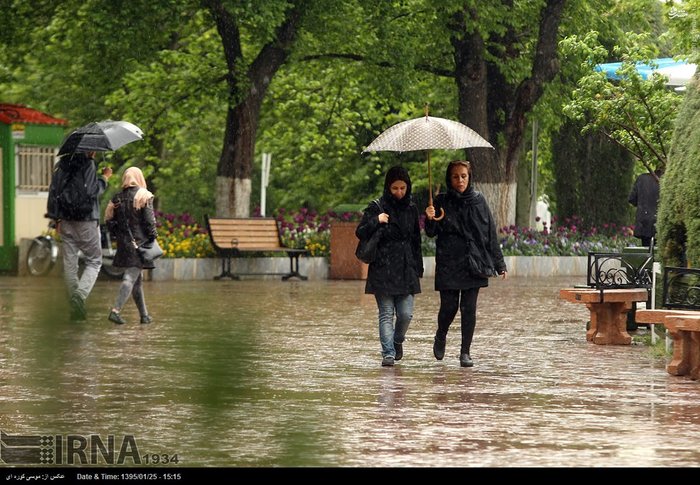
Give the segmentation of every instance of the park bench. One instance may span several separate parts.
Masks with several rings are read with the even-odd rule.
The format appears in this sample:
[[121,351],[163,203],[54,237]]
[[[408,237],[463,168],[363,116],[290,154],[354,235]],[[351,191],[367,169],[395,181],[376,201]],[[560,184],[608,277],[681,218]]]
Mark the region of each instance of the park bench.
[[662,299],[660,308],[653,309],[637,310],[636,322],[650,324],[653,332],[655,325],[663,325],[669,333],[673,342],[673,357],[666,370],[673,375],[688,375],[697,380],[700,376],[700,299],[700,269],[696,268],[670,267],[665,267],[663,271],[662,285]]
[[[214,278],[216,279],[229,278],[238,280],[240,275],[281,274],[284,281],[294,277],[304,280],[308,278],[299,273],[299,256],[308,254],[307,249],[296,249],[287,247],[282,244],[277,221],[272,218],[214,218],[207,215],[206,219],[207,227],[212,244],[222,258],[222,273]],[[285,252],[289,258],[290,264],[290,272],[282,273],[231,273],[231,258],[238,258],[244,253],[257,253],[275,252]]]
[[637,311],[637,321],[641,323],[662,325],[666,316],[690,313],[700,311],[700,269],[677,267],[665,267],[663,271],[661,308],[640,310]]
[[671,360],[667,366],[667,372],[672,375],[688,375],[694,380],[700,379],[700,313],[692,314],[683,314],[667,315],[664,319],[664,325],[671,335],[673,340],[673,355]]
[[598,288],[567,288],[560,290],[559,297],[569,302],[585,304],[590,312],[590,323],[586,336],[587,340],[596,344],[605,345],[613,344],[620,345],[627,345],[631,343],[631,337],[627,332],[627,314],[636,303],[647,301],[648,295],[646,288],[626,288],[608,289],[602,294]]
[[648,308],[651,303],[653,276],[653,239],[648,251],[635,258],[629,254],[618,252],[589,252],[588,256],[586,285],[577,286],[560,290],[560,298],[573,303],[584,303],[590,311],[590,322],[586,333],[587,340],[602,345],[611,344],[626,345],[631,343],[631,337],[627,332],[627,314],[635,310],[638,302],[646,302]]
[[647,308],[651,308],[651,293],[653,280],[654,240],[652,240],[647,253],[635,255],[622,252],[589,252],[587,268],[587,287],[597,289],[600,293],[603,302],[606,290],[632,288],[645,288],[648,294],[647,303]]

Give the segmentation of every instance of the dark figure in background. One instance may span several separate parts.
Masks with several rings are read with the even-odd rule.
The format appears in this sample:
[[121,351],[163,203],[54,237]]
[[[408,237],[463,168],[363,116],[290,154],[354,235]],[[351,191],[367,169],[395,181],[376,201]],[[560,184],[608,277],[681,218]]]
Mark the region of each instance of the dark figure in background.
[[[504,280],[507,276],[507,271],[497,235],[494,219],[483,195],[474,190],[471,180],[472,167],[468,161],[453,161],[447,166],[446,177],[447,192],[438,194],[435,199],[435,206],[428,206],[425,211],[427,217],[425,232],[430,237],[437,237],[435,287],[440,293],[440,307],[438,315],[438,326],[434,340],[433,352],[436,359],[441,361],[444,357],[448,330],[459,309],[461,315],[461,337],[460,366],[473,367],[470,350],[476,322],[477,299],[480,287],[488,287],[488,277],[501,275]],[[436,213],[445,210],[445,217],[438,221],[434,220]]]
[[128,298],[132,296],[140,315],[140,323],[145,324],[151,323],[152,319],[147,310],[143,288],[143,281],[142,270],[156,267],[152,261],[142,262],[135,245],[139,246],[149,241],[153,241],[157,236],[156,223],[153,206],[153,194],[148,190],[142,171],[136,167],[130,167],[124,173],[122,178],[121,191],[112,198],[105,211],[105,219],[110,233],[115,235],[117,243],[117,251],[114,258],[113,266],[126,268],[124,274],[117,299],[109,314],[108,319],[117,324],[124,324],[125,322],[120,313]]
[[[71,319],[75,321],[85,320],[87,315],[85,303],[94,286],[102,265],[102,251],[99,198],[106,189],[108,180],[112,174],[112,169],[106,166],[98,177],[95,159],[95,152],[64,154],[56,164],[49,191],[46,216],[55,221],[57,231],[62,241],[62,252],[65,281],[71,305]],[[89,203],[86,207],[86,212],[78,214],[75,207],[67,207],[59,196],[70,178],[76,178]],[[85,260],[84,270],[79,276],[79,252],[83,253]]]
[[656,231],[657,210],[659,195],[659,184],[660,178],[663,172],[658,168],[654,173],[644,173],[638,176],[633,186],[628,199],[629,203],[636,207],[636,213],[634,231],[633,235],[641,240],[641,246],[650,246],[652,237],[655,237]]
[[412,201],[411,194],[412,185],[407,169],[397,166],[389,169],[385,177],[384,191],[378,205],[372,201],[365,210],[362,219],[356,230],[356,236],[360,239],[368,239],[377,231],[382,231],[376,260],[369,264],[365,293],[374,294],[378,307],[379,333],[382,352],[382,366],[391,366],[403,357],[403,345],[406,333],[413,316],[414,295],[421,292],[419,278],[424,274],[418,209]]

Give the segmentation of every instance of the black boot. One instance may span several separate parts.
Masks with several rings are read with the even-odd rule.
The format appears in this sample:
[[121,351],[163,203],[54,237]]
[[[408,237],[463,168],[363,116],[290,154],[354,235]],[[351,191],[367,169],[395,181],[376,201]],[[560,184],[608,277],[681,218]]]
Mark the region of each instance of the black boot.
[[436,335],[434,340],[433,351],[435,358],[439,361],[443,359],[445,354],[446,339],[441,339]]
[[395,352],[395,356],[394,360],[397,361],[401,360],[403,356],[403,344],[401,343],[394,342]]
[[472,367],[474,364],[468,352],[463,351],[460,355],[460,366],[463,367]]

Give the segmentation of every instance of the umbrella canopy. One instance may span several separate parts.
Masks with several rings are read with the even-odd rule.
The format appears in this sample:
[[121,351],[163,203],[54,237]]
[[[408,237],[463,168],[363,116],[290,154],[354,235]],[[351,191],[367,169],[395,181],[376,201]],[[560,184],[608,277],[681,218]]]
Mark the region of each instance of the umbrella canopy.
[[476,132],[462,123],[438,117],[432,117],[427,115],[423,117],[405,121],[392,126],[380,134],[363,152],[376,151],[395,151],[399,152],[435,149],[456,149],[481,147],[494,148],[491,144]]
[[129,143],[143,139],[143,132],[138,126],[126,121],[117,121],[107,120],[99,122],[92,122],[75,130],[65,138],[59,150],[59,155],[76,152],[105,151],[115,150]]
[[[429,205],[433,206],[432,187],[432,180],[430,158],[430,149],[455,149],[484,147],[493,149],[492,145],[475,131],[463,124],[455,121],[437,117],[428,116],[428,106],[424,117],[404,121],[390,127],[380,134],[363,152],[376,151],[395,151],[400,152],[420,150],[427,150],[429,186]],[[434,218],[439,221],[445,215],[443,210],[441,215]]]

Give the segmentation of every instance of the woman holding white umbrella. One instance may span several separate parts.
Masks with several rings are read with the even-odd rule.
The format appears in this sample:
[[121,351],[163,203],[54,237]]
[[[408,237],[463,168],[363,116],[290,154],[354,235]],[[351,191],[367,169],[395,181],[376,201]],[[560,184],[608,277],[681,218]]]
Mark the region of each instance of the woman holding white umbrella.
[[[477,300],[480,288],[488,286],[488,277],[500,275],[505,279],[508,273],[498,239],[494,219],[483,195],[475,190],[471,183],[472,167],[468,161],[453,161],[447,166],[446,179],[447,192],[438,194],[435,199],[435,206],[429,205],[425,211],[427,218],[424,230],[429,237],[437,237],[436,253],[435,289],[440,292],[440,307],[438,315],[438,326],[434,340],[433,352],[436,360],[442,360],[445,354],[447,333],[459,309],[461,315],[461,333],[460,366],[472,367],[471,345],[476,323]],[[436,220],[436,211],[442,212],[441,208],[446,213],[444,218]]]

